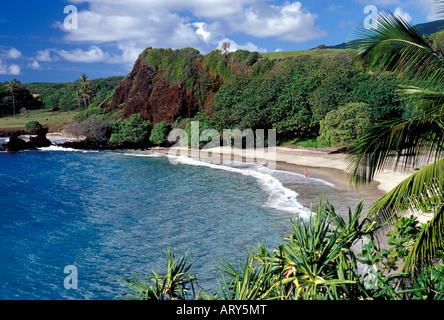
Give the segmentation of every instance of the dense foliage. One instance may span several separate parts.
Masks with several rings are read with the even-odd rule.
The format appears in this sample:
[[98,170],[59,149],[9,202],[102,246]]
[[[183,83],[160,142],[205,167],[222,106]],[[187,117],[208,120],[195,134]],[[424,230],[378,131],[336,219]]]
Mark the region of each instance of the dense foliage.
[[6,83],[0,84],[0,117],[3,117],[15,114],[25,113],[29,110],[41,108],[42,104],[39,100],[35,98],[27,88],[23,85],[16,81],[14,85],[13,94],[11,88],[11,83]]
[[38,96],[43,108],[48,109],[70,110],[86,108],[91,105],[98,105],[113,92],[120,82],[123,77],[112,77],[92,80],[88,80],[86,76],[82,75],[80,79],[72,83],[30,83],[24,85],[29,91]]
[[372,115],[369,111],[369,105],[362,103],[350,103],[335,110],[330,111],[320,123],[320,134],[318,138],[319,144],[321,146],[332,146],[349,145],[357,139],[364,135],[367,128],[369,128],[372,122]]
[[410,278],[408,273],[399,273],[397,267],[407,257],[413,243],[421,231],[414,217],[400,219],[388,235],[388,249],[381,249],[372,236],[377,227],[371,220],[361,219],[362,203],[354,210],[348,212],[348,221],[341,217],[328,202],[322,202],[308,219],[297,219],[293,221],[293,233],[283,243],[273,250],[261,244],[254,250],[247,250],[246,259],[237,266],[225,261],[220,262],[221,277],[218,281],[219,285],[218,291],[209,293],[199,286],[197,277],[190,272],[195,261],[189,262],[192,254],[188,252],[182,257],[177,259],[171,249],[167,248],[167,271],[164,275],[154,271],[149,278],[135,274],[130,278],[121,280],[121,284],[131,290],[121,298],[147,300],[183,300],[202,299],[225,300],[267,300],[271,299],[290,300],[442,300],[444,296],[443,264],[427,268],[415,278]]
[[149,139],[152,127],[151,123],[148,121],[143,119],[140,114],[133,114],[127,119],[120,120],[116,120],[111,123],[111,131],[110,142],[120,143],[131,142],[138,142],[145,141]]

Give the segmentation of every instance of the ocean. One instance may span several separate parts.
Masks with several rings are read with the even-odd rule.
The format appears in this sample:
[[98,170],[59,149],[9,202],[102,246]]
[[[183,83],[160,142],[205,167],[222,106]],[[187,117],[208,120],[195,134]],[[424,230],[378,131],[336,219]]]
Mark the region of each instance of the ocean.
[[[129,290],[119,284],[119,279],[126,278],[135,273],[147,279],[153,270],[161,274],[165,273],[167,246],[179,256],[190,250],[193,259],[197,260],[190,272],[195,273],[201,286],[211,294],[217,290],[220,273],[219,262],[227,261],[237,266],[246,257],[246,248],[255,249],[260,242],[273,249],[292,232],[291,219],[308,217],[310,201],[319,201],[323,195],[343,204],[345,198],[351,205],[359,201],[359,195],[352,195],[321,179],[307,179],[301,174],[270,170],[259,165],[233,162],[230,166],[212,165],[187,158],[181,158],[181,164],[172,164],[164,154],[143,154],[132,152],[90,152],[51,147],[33,151],[0,154],[0,299],[41,300],[59,300],[74,299],[109,300],[120,296]],[[74,267],[76,271],[76,287],[66,287],[66,279],[74,275],[65,270]]]

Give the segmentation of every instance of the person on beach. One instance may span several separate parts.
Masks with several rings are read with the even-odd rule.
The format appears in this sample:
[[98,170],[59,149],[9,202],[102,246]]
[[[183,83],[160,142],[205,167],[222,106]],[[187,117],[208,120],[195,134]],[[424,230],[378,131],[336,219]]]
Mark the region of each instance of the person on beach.
[[307,178],[308,180],[309,176],[308,171],[309,170],[305,169],[305,178]]

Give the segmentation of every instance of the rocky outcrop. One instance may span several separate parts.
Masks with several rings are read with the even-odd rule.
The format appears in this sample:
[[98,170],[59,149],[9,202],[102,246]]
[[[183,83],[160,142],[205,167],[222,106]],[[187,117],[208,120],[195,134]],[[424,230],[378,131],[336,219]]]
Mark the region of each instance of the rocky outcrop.
[[36,150],[37,148],[32,144],[22,139],[17,136],[11,136],[8,142],[0,146],[0,151],[7,151],[12,152],[30,150]]
[[[112,97],[104,102],[101,106],[109,112],[122,109],[121,117],[126,118],[135,113],[140,113],[143,118],[149,120],[153,125],[166,120],[169,124],[180,118],[189,118],[195,115],[203,106],[205,95],[211,94],[206,87],[202,90],[197,91],[202,76],[209,77],[208,73],[199,58],[197,50],[189,48],[180,50],[146,49],[139,57],[130,73],[123,79]],[[204,95],[198,99],[198,94]]]
[[0,146],[0,151],[7,151],[12,152],[21,151],[36,150],[37,148],[48,147],[53,143],[49,140],[48,140],[46,136],[48,132],[48,128],[42,128],[36,136],[30,136],[29,142],[25,140],[20,138],[19,135],[24,132],[13,132],[9,138],[8,142]]

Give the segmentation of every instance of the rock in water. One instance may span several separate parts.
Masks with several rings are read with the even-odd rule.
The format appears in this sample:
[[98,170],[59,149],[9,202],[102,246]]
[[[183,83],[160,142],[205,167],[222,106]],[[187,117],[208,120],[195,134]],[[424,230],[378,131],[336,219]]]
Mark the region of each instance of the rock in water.
[[32,150],[36,150],[36,147],[32,144],[22,139],[17,136],[11,136],[8,142],[0,146],[0,151],[17,151]]
[[0,151],[16,151],[35,150],[42,147],[49,147],[53,143],[47,139],[46,135],[48,132],[48,128],[44,128],[39,131],[38,135],[34,137],[30,137],[30,141],[28,142],[20,138],[16,135],[12,135],[7,143],[0,146]]
[[34,137],[30,137],[30,143],[35,144],[33,145],[37,148],[48,147],[52,145],[52,143],[46,136],[48,132],[48,128],[44,128],[39,131],[39,133]]

